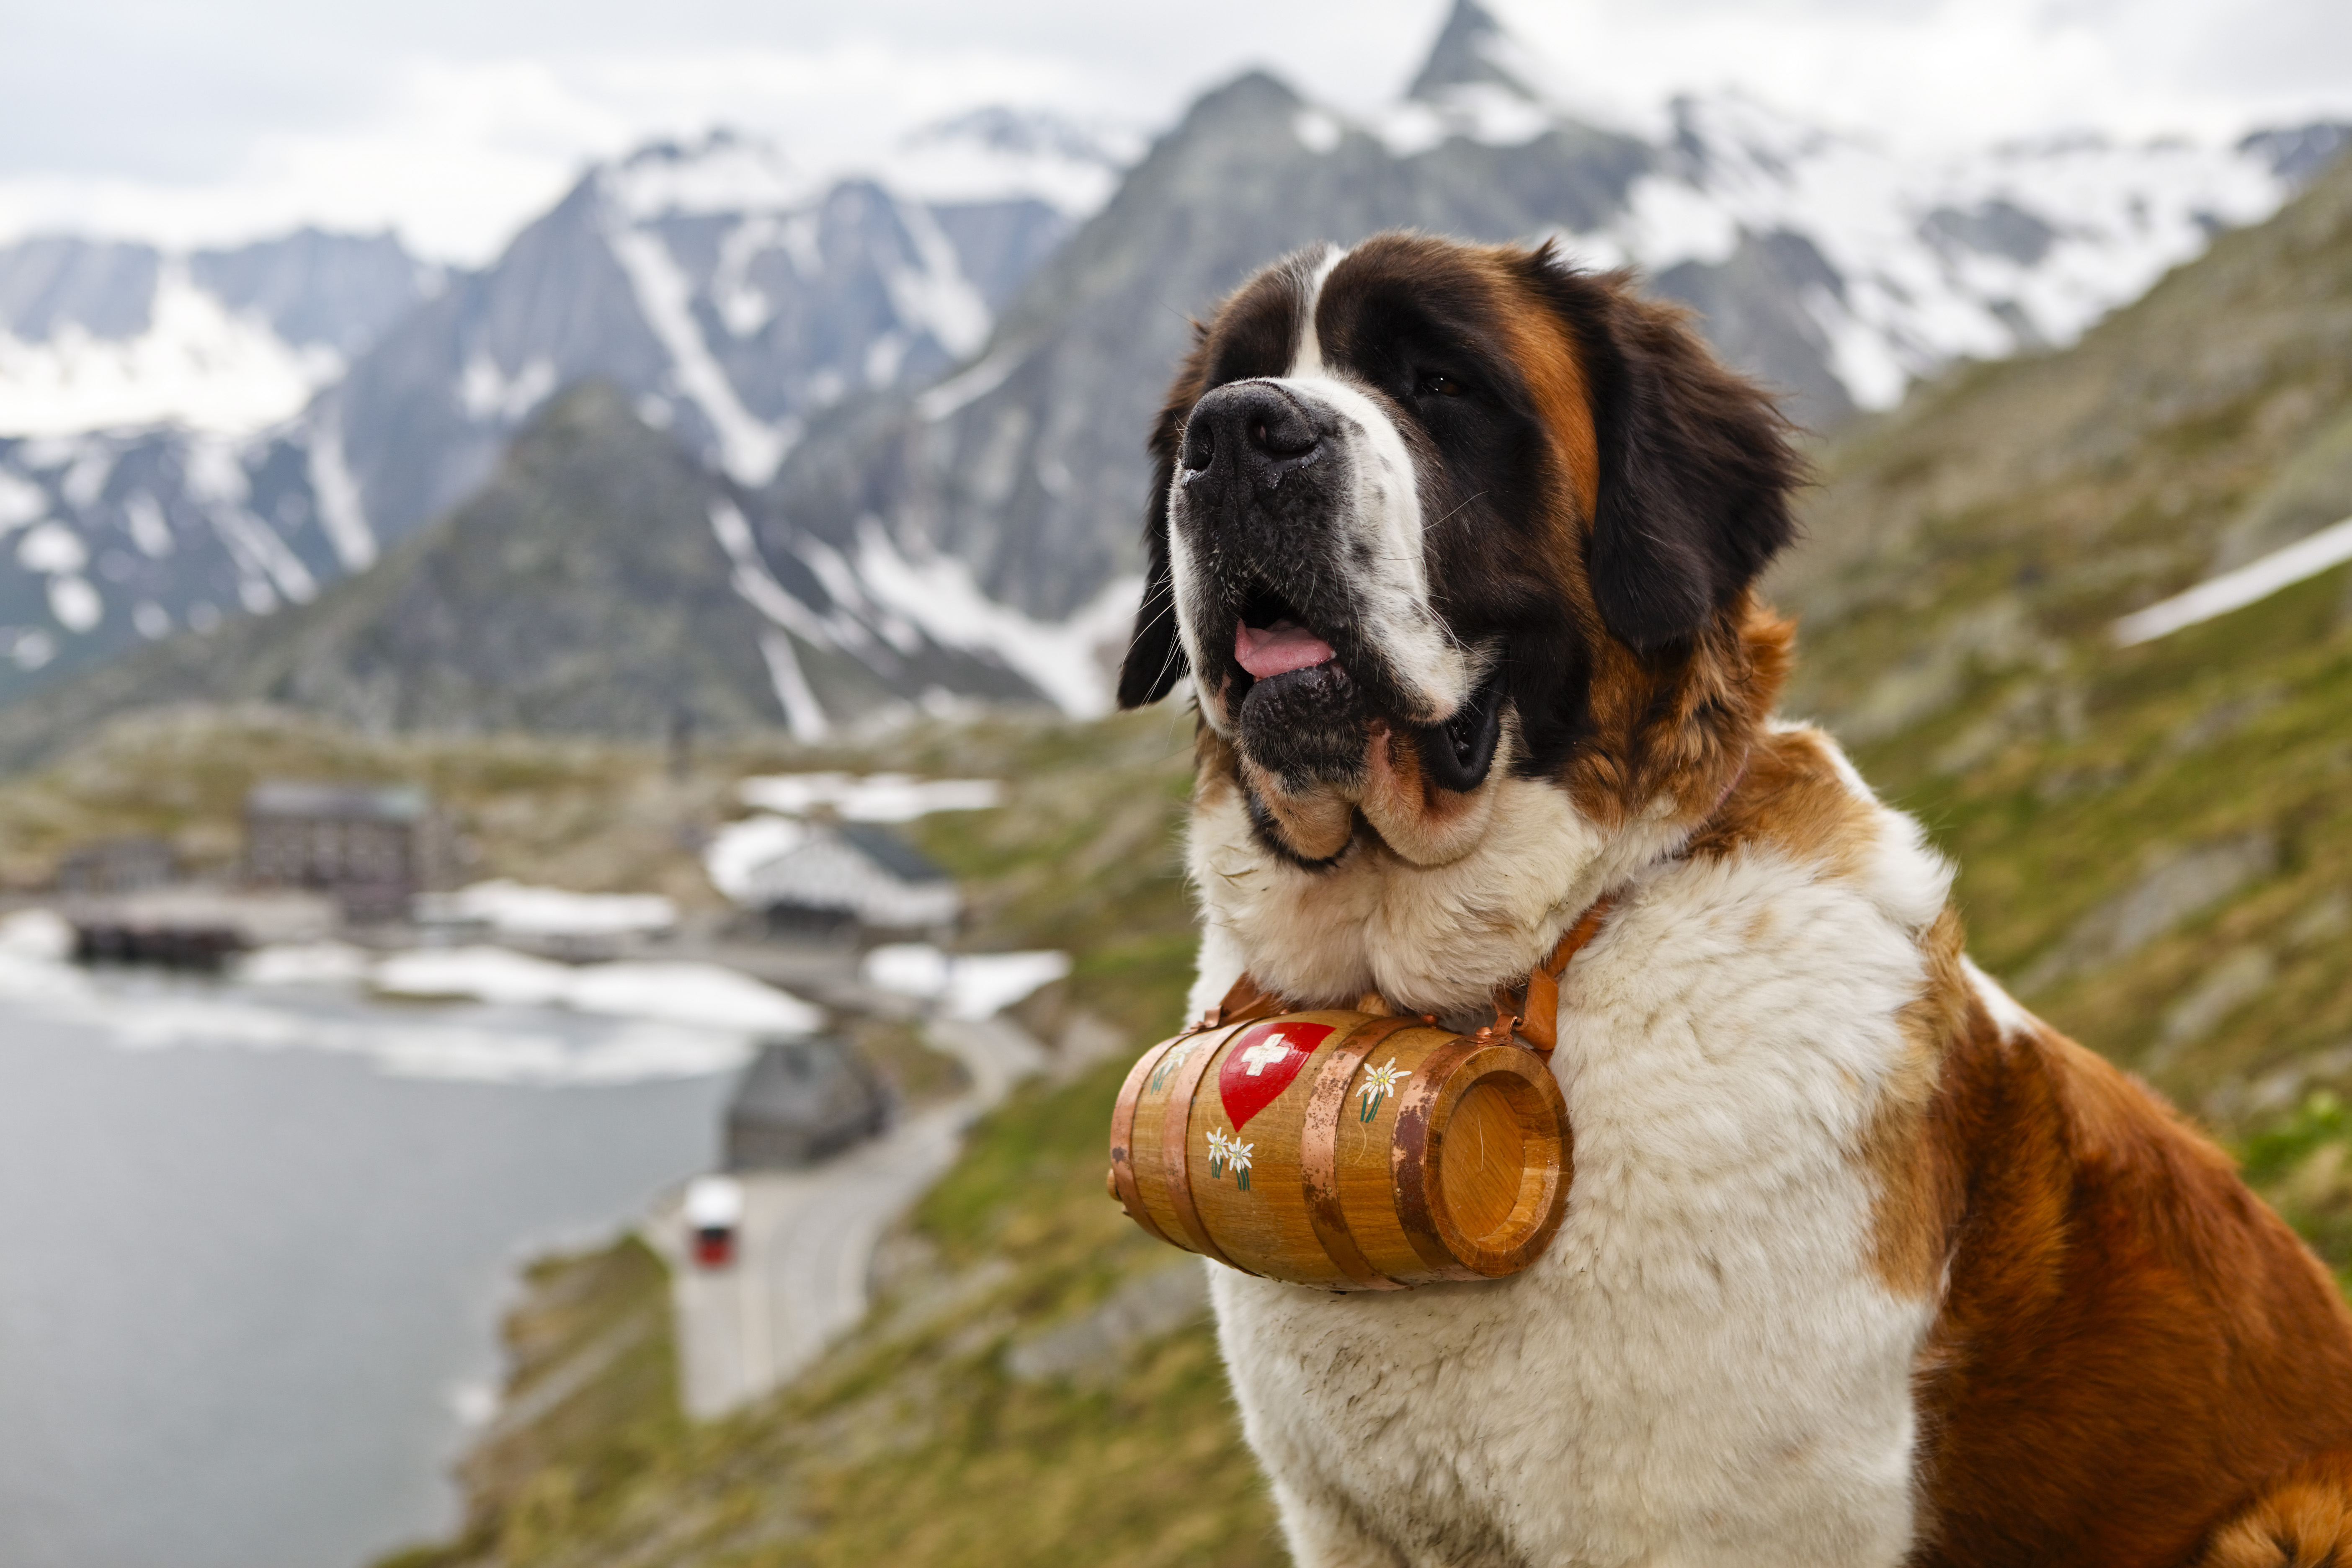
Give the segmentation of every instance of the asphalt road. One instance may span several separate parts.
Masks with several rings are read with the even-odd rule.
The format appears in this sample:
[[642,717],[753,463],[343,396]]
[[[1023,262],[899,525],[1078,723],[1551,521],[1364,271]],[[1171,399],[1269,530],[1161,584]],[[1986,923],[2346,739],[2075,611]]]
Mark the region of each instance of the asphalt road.
[[1037,1041],[1003,1016],[982,1021],[933,1021],[925,1027],[928,1043],[961,1059],[972,1087],[956,1100],[906,1116],[886,1134],[803,1171],[742,1173],[746,1209],[732,1266],[709,1269],[691,1262],[683,1216],[674,1201],[654,1218],[652,1236],[670,1261],[685,1404],[693,1418],[712,1419],[757,1398],[792,1378],[863,1317],[870,1301],[869,1277],[875,1249],[888,1226],[954,1162],[965,1128],[1049,1059]]

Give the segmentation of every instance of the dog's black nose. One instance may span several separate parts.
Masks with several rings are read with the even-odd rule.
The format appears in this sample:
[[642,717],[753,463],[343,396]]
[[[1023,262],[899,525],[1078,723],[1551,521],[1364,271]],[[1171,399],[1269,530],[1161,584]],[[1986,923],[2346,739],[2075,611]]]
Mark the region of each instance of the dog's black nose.
[[1321,437],[1307,412],[1277,386],[1253,381],[1220,386],[1204,395],[1195,405],[1186,428],[1181,455],[1184,481],[1189,485],[1213,475],[1228,482],[1239,479],[1273,489],[1286,473],[1316,460]]

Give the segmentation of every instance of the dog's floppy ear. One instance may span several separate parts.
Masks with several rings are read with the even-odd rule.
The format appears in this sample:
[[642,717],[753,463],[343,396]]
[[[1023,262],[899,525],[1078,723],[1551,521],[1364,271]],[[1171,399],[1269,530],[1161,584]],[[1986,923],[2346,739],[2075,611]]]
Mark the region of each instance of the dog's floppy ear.
[[1789,493],[1802,479],[1802,464],[1790,444],[1791,428],[1764,389],[1723,366],[1689,325],[1688,311],[1635,297],[1630,273],[1580,274],[1539,255],[1550,290],[1575,332],[1586,368],[1600,459],[1597,516],[1592,520],[1588,574],[1601,616],[1612,634],[1645,655],[1689,637],[1741,593],[1795,534]]
[[1185,426],[1206,374],[1203,349],[1207,328],[1195,322],[1193,346],[1157,419],[1148,444],[1153,461],[1152,487],[1148,506],[1144,541],[1147,562],[1145,586],[1130,643],[1120,671],[1117,698],[1121,710],[1132,710],[1161,700],[1191,668],[1179,633],[1170,559],[1170,495]]

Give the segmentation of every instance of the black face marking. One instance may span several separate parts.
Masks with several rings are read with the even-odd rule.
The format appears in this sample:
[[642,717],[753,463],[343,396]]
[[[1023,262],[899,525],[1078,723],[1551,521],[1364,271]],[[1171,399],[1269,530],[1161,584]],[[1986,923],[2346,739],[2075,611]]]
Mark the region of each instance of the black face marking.
[[[1169,530],[1181,526],[1193,581],[1182,595],[1206,689],[1219,695],[1244,753],[1293,787],[1360,782],[1371,721],[1384,719],[1412,737],[1431,784],[1474,790],[1488,777],[1507,706],[1515,725],[1514,773],[1549,777],[1596,737],[1591,682],[1611,639],[1663,674],[1685,657],[1693,633],[1735,601],[1790,533],[1785,500],[1799,470],[1769,397],[1717,364],[1677,314],[1639,300],[1628,278],[1575,272],[1547,253],[1475,250],[1421,236],[1385,235],[1354,247],[1312,288],[1324,257],[1307,252],[1244,285],[1203,332],[1152,438],[1160,466],[1149,542],[1153,576],[1120,689],[1123,704],[1152,700],[1185,665],[1173,638]],[[1409,465],[1425,613],[1485,677],[1444,723],[1426,724],[1431,670],[1395,668],[1389,648],[1370,645],[1376,617],[1397,615],[1399,529],[1363,527],[1346,509],[1392,507],[1394,487],[1357,411],[1362,398],[1392,424]],[[1561,372],[1513,358],[1529,343],[1568,357],[1598,445],[1597,511],[1587,516],[1528,379],[1540,374],[1556,399]],[[1332,646],[1338,664],[1254,679],[1233,657],[1236,625],[1265,628],[1288,619]],[[1321,370],[1350,393],[1284,381],[1297,361],[1309,295]]]

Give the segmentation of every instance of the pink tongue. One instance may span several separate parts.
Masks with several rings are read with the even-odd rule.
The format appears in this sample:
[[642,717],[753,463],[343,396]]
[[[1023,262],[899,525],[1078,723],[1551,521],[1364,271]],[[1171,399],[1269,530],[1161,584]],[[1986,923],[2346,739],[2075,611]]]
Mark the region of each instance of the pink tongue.
[[1234,654],[1237,662],[1255,678],[1262,679],[1321,664],[1334,658],[1332,647],[1309,631],[1286,619],[1265,630],[1237,624]]

